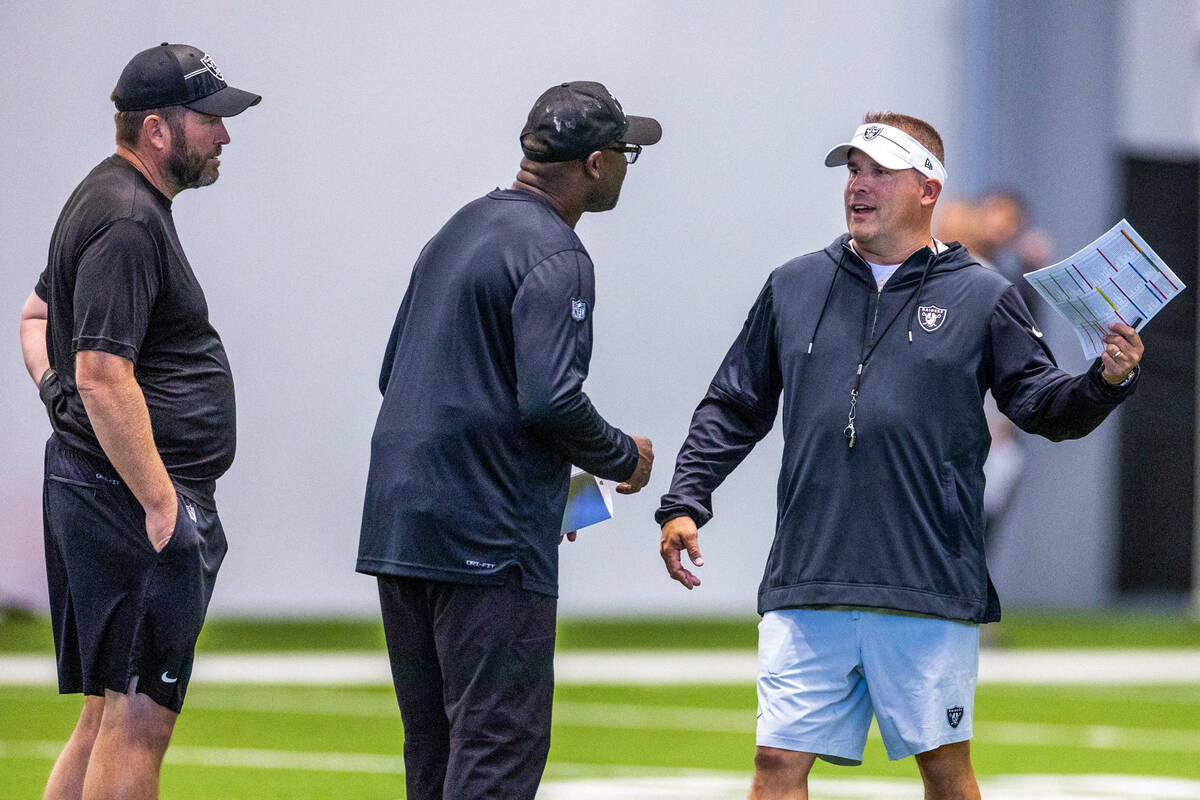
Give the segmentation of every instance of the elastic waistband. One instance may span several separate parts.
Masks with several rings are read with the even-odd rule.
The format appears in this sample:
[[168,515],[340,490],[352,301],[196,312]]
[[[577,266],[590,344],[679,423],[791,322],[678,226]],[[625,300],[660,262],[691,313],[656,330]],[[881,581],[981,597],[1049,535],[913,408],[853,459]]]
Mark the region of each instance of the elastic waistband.
[[[48,446],[64,456],[69,458],[73,457],[84,461],[98,473],[113,478],[119,478],[119,473],[107,458],[91,451],[69,444],[60,433],[55,432],[49,437]],[[211,512],[217,511],[215,500],[215,480],[197,481],[182,479],[167,473],[178,493],[194,503]]]

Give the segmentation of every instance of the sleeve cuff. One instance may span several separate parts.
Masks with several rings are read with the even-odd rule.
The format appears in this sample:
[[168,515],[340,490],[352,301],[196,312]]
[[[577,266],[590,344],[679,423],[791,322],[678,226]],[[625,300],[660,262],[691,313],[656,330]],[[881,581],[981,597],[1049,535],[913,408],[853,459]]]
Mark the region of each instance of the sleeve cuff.
[[1139,364],[1131,372],[1121,383],[1112,384],[1103,378],[1103,362],[1098,358],[1093,364],[1089,371],[1092,376],[1092,382],[1105,396],[1122,399],[1132,392],[1137,384],[1141,369]]
[[663,505],[656,511],[654,515],[656,523],[661,526],[673,519],[685,516],[689,517],[694,521],[698,528],[703,526],[711,517],[711,515],[700,513],[688,508],[678,505],[673,504],[671,505]]
[[87,351],[100,351],[121,357],[136,363],[139,349],[133,346],[104,337],[84,336],[78,336],[73,341],[74,352]]

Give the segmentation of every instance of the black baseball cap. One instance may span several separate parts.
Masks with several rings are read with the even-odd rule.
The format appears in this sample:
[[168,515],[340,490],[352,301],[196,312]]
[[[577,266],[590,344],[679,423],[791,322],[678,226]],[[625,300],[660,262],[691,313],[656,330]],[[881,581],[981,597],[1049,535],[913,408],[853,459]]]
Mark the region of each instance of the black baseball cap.
[[261,101],[261,96],[229,86],[210,56],[198,48],[189,45],[164,43],[136,54],[125,67],[113,92],[113,99],[118,111],[136,111],[170,106],[181,105],[202,113],[223,117],[234,116]]
[[601,83],[586,81],[565,82],[549,89],[540,96],[531,110],[520,137],[523,153],[531,160],[541,162],[561,162],[579,159],[604,146],[617,142],[650,146],[660,140],[662,132],[659,122],[652,118],[626,115],[617,99]]

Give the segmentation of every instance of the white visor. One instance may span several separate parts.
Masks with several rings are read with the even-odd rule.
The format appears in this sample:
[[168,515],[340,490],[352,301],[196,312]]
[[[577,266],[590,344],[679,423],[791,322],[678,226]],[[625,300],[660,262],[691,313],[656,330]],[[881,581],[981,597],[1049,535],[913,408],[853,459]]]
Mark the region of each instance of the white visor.
[[913,137],[896,127],[875,123],[868,123],[858,127],[849,143],[840,144],[828,152],[824,164],[830,168],[848,163],[850,149],[858,149],[865,153],[886,169],[898,170],[911,168],[945,185],[947,174],[942,162]]

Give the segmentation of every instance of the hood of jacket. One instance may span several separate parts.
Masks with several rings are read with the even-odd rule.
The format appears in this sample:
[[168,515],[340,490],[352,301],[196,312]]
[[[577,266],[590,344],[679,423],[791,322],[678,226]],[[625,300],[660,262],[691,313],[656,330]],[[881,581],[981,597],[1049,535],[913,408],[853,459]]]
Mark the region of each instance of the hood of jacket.
[[[917,250],[908,257],[887,282],[885,290],[895,291],[919,285],[928,264],[929,276],[954,271],[979,263],[960,242],[943,243],[930,265],[929,260],[932,250],[928,245]],[[849,275],[871,287],[875,287],[875,281],[869,265],[852,247],[850,233],[844,233],[822,250],[830,259]]]

